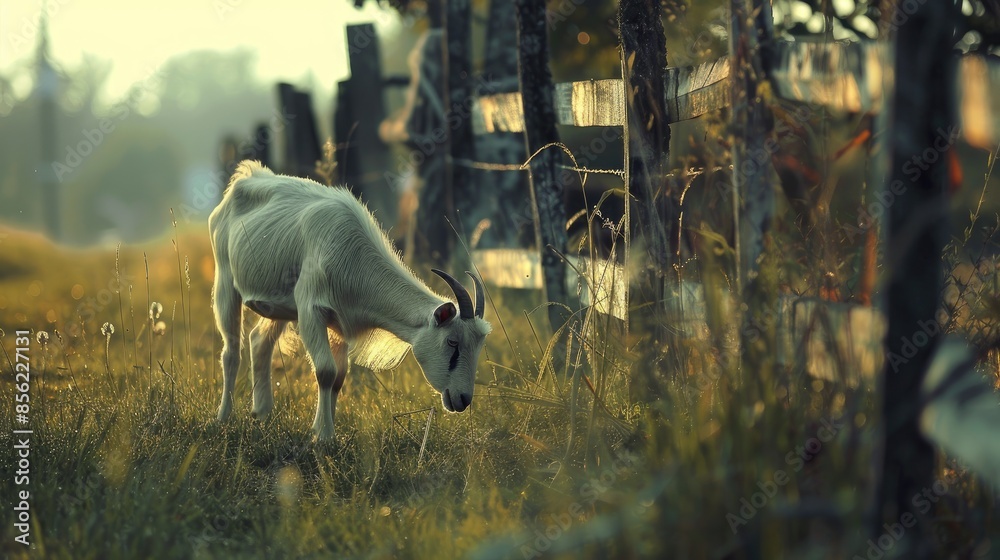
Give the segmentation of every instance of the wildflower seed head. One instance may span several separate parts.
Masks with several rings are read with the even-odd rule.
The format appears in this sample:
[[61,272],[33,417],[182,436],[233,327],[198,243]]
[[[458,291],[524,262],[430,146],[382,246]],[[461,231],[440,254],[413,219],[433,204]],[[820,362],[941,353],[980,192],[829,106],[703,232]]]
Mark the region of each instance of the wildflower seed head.
[[114,325],[109,322],[106,322],[102,325],[101,332],[105,337],[110,338],[113,334],[115,330]]
[[166,329],[166,325],[164,321],[157,321],[153,327],[153,334],[161,336],[165,334]]
[[151,320],[155,320],[159,318],[163,311],[163,307],[161,303],[157,302],[153,302],[150,306],[150,316]]
[[44,345],[48,343],[49,337],[49,333],[43,330],[42,331],[38,331],[36,335],[36,339],[38,343]]
[[292,507],[296,502],[299,496],[302,480],[299,470],[294,466],[286,466],[279,471],[276,482],[276,494],[281,505],[287,508]]

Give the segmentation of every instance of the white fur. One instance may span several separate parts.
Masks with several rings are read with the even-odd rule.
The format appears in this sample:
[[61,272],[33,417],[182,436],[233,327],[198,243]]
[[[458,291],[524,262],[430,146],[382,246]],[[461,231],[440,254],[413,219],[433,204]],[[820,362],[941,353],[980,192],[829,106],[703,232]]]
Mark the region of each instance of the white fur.
[[[393,367],[411,346],[429,384],[441,393],[446,409],[465,407],[455,405],[460,394],[471,400],[477,361],[490,327],[483,319],[451,319],[438,326],[433,313],[448,301],[430,290],[404,265],[369,211],[345,188],[329,188],[310,180],[277,175],[256,162],[244,161],[239,165],[220,204],[208,219],[216,267],[212,304],[223,340],[222,360],[224,384],[218,419],[225,422],[231,414],[235,381],[240,359],[242,308],[253,304],[262,317],[250,334],[251,368],[253,372],[253,416],[266,417],[273,405],[270,377],[271,357],[275,343],[290,319],[298,321],[299,334],[312,362],[320,388],[313,430],[319,440],[332,439],[336,399],[348,368],[348,351],[361,347],[359,364]],[[454,351],[447,341],[457,342],[460,353],[455,370],[447,370]]]

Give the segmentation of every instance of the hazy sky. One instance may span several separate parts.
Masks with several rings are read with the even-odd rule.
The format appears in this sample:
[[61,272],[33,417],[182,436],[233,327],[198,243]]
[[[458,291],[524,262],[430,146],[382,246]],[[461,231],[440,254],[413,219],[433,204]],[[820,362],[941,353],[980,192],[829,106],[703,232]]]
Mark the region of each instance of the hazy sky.
[[[169,58],[190,51],[208,49],[226,51],[244,47],[257,53],[256,76],[268,82],[286,80],[295,83],[311,72],[319,84],[328,89],[348,75],[344,25],[348,23],[375,22],[382,37],[399,25],[398,17],[393,11],[376,9],[372,0],[363,11],[354,9],[352,0],[98,0],[47,0],[52,55],[58,65],[68,69],[76,67],[85,53],[114,62],[106,86],[105,99],[116,99],[126,92],[131,84],[144,78]],[[23,74],[14,84],[22,90],[28,78],[16,68],[24,68],[34,54],[38,38],[38,21],[43,9],[43,0],[0,0],[0,75]]]

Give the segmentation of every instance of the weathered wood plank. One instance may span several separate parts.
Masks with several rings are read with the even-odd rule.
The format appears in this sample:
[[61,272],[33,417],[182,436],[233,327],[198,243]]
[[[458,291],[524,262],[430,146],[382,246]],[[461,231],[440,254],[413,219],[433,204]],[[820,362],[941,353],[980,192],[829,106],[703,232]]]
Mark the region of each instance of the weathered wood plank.
[[[625,117],[624,102],[624,93],[620,79],[605,79],[555,84],[555,95],[554,104],[557,124],[583,127],[590,126],[622,126]],[[488,134],[498,132],[523,132],[524,126],[523,111],[519,92],[510,92],[475,98],[472,113],[473,130],[477,134]]]
[[963,57],[960,66],[959,75],[960,105],[959,110],[966,141],[970,144],[983,149],[993,150],[1000,139],[1000,64],[995,60],[989,60],[977,55]]
[[[565,282],[566,290],[571,293],[580,292],[580,304],[586,306],[592,305],[600,313],[610,315],[622,320],[627,320],[627,278],[624,267],[619,264],[603,260],[592,261],[585,257],[570,256]],[[525,249],[481,249],[472,251],[472,261],[486,283],[492,286],[504,288],[539,290],[543,288],[543,276],[539,252]]]
[[[843,302],[832,302],[810,297],[782,295],[777,298],[772,312],[776,334],[774,359],[777,367],[795,372],[803,372],[813,378],[850,387],[868,386],[873,388],[885,362],[885,351],[882,343],[886,329],[885,315],[876,308]],[[704,284],[684,280],[676,287],[668,300],[671,323],[680,335],[727,349],[735,347],[740,330],[735,324],[718,339],[711,339]],[[717,303],[726,315],[735,313],[738,306],[735,296],[729,290],[716,295]]]
[[[876,112],[882,108],[882,84],[890,78],[891,68],[885,64],[886,47],[879,43],[828,43],[779,41],[774,44],[775,57],[773,71],[776,93],[783,98],[825,106],[833,110],[853,112]],[[730,64],[727,56],[718,60],[695,66],[667,68],[664,75],[667,118],[670,123],[698,117],[712,111],[728,106]],[[624,122],[624,89],[620,79],[605,79],[556,84],[555,101],[557,124],[582,127],[593,126],[622,126]],[[523,113],[519,93],[513,92],[475,98],[472,111],[473,129],[476,134],[524,131]]]
[[557,118],[559,123],[574,126],[621,126],[625,118],[625,100],[621,79],[605,79],[556,84],[555,89]]
[[772,68],[772,80],[778,95],[786,99],[824,106],[832,110],[851,112],[879,112],[883,105],[883,84],[891,80],[892,68],[887,63],[887,47],[884,43],[868,42],[786,42],[778,42],[775,51],[776,59]]
[[499,132],[512,133],[524,132],[524,120],[520,92],[508,92],[474,98],[471,115],[474,134],[479,135]]
[[667,68],[665,79],[665,99],[668,122],[675,122],[695,118],[728,105],[729,100],[728,79],[731,68],[727,56],[718,60],[696,66]]

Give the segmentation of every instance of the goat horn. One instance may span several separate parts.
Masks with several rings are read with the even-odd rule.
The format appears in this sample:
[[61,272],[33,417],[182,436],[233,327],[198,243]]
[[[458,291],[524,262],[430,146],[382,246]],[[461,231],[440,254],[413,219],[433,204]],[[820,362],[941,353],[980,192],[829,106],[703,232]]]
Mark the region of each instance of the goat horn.
[[432,269],[432,272],[436,274],[448,283],[454,292],[458,303],[460,319],[469,319],[475,317],[475,311],[471,297],[469,293],[463,285],[456,279],[447,273],[437,269]]
[[466,271],[467,275],[471,277],[474,282],[476,291],[475,310],[475,316],[479,318],[483,318],[485,309],[485,291],[482,283],[479,278],[470,272]]

